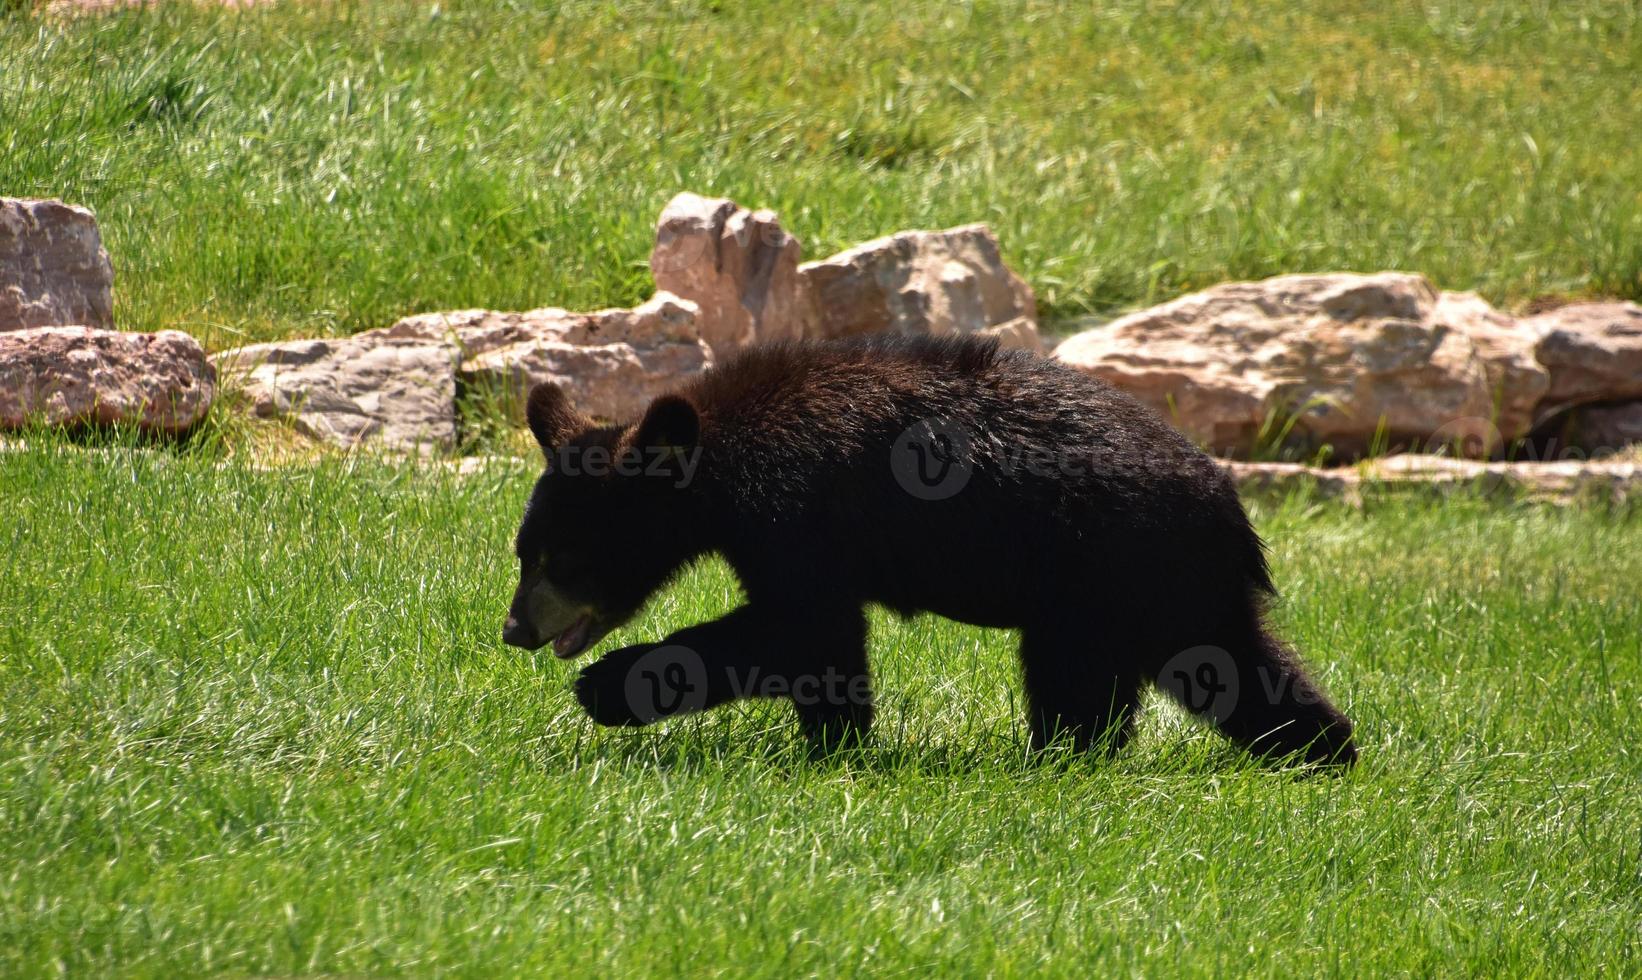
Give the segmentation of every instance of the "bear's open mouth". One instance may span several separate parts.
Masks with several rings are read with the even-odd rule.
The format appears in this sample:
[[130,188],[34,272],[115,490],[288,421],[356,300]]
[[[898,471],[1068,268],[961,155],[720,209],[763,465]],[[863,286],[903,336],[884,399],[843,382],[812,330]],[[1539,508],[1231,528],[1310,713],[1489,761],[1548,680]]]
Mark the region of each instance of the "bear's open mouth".
[[588,647],[592,638],[592,617],[590,613],[583,613],[574,620],[571,625],[555,637],[552,642],[555,656],[562,659],[572,658]]

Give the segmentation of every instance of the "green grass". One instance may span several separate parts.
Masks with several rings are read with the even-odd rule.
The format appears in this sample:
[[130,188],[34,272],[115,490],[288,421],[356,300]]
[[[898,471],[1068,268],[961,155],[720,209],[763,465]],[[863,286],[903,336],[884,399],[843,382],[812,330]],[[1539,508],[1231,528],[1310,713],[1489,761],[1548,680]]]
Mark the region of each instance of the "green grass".
[[1642,297],[1641,7],[1610,0],[1443,0],[1415,5],[1332,0],[1106,0],[1091,4],[1016,0],[827,5],[749,3],[287,2],[239,12],[167,2],[147,10],[76,20],[0,14],[0,193],[61,196],[97,208],[119,273],[117,318],[128,328],[182,327],[218,346],[273,336],[354,331],[435,307],[629,304],[649,293],[647,259],[655,216],[672,193],[688,188],[777,208],[814,257],[896,229],[989,220],[1054,319],[1134,305],[1220,280],[1308,270],[1404,268],[1511,305],[1545,293]]
[[[883,714],[872,745],[833,762],[809,763],[785,710],[745,704],[642,733],[595,730],[568,696],[569,667],[502,647],[497,637],[513,574],[508,541],[531,474],[507,469],[465,478],[355,458],[267,472],[205,452],[69,449],[40,440],[0,463],[0,975],[527,974],[899,975],[1340,974],[1575,976],[1642,972],[1642,772],[1634,739],[1642,695],[1642,515],[1633,510],[1539,508],[1454,496],[1440,505],[1388,497],[1357,511],[1295,499],[1256,506],[1285,596],[1277,618],[1361,727],[1364,763],[1344,778],[1306,778],[1260,768],[1171,708],[1154,704],[1137,742],[1117,760],[1026,761],[1009,633],[873,616]],[[737,589],[720,564],[691,571],[615,642],[657,635],[732,607]]]

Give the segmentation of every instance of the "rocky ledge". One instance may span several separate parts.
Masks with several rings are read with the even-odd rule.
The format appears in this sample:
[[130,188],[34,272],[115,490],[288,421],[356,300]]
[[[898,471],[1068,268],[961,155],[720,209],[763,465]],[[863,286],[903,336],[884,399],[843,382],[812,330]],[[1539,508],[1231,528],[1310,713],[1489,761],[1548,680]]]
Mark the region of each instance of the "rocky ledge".
[[1516,318],[1494,309],[1474,294],[1438,291],[1424,276],[1392,272],[1373,274],[1290,275],[1254,282],[1228,283],[1135,313],[1069,338],[1055,349],[1055,358],[1134,394],[1219,455],[1244,456],[1283,444],[1299,455],[1327,450],[1336,461],[1387,450],[1422,449],[1482,457],[1528,441],[1543,458],[1571,449],[1612,450],[1642,435],[1642,306],[1621,302],[1576,304],[1536,316]]

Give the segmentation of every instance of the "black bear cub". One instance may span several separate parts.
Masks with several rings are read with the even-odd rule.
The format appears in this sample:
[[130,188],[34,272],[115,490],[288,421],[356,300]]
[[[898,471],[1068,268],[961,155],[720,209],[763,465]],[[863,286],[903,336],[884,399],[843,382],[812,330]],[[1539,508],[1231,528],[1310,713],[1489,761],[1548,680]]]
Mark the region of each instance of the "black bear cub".
[[503,635],[508,644],[573,657],[631,618],[682,566],[710,552],[723,556],[741,580],[747,602],[718,620],[682,629],[661,642],[616,649],[582,669],[574,693],[601,725],[634,725],[746,696],[790,699],[805,733],[819,751],[864,737],[874,720],[863,605],[874,602],[906,616],[923,610],[973,625],[1018,628],[1032,746],[1119,747],[1133,727],[1143,684],[1156,683],[1252,753],[1340,765],[1355,761],[1351,722],[1320,693],[1291,651],[1264,627],[1264,607],[1273,592],[1262,545],[1223,470],[1153,412],[1119,391],[1056,363],[982,339],[889,336],[857,341],[751,347],[650,405],[636,425],[596,425],[579,415],[556,385],[537,385],[528,396],[528,421],[547,458],[516,539],[521,577]]

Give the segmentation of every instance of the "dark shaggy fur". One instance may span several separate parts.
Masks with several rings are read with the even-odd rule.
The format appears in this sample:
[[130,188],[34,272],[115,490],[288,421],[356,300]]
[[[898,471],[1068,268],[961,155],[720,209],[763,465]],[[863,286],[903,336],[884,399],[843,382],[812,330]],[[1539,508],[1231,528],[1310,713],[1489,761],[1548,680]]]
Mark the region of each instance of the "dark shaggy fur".
[[[580,418],[551,385],[532,391],[529,417],[550,461],[530,500],[517,542],[523,578],[508,629],[509,642],[535,648],[551,639],[532,618],[532,575],[562,603],[591,617],[593,638],[627,619],[682,566],[707,552],[721,554],[739,575],[748,602],[719,620],[683,629],[662,642],[614,650],[582,670],[575,692],[592,717],[603,724],[643,724],[675,704],[688,711],[755,694],[792,698],[806,733],[822,748],[864,735],[873,720],[863,604],[878,603],[904,615],[925,611],[980,626],[1017,628],[1034,747],[1064,736],[1076,747],[1119,746],[1131,729],[1142,684],[1156,681],[1251,752],[1346,764],[1355,758],[1350,722],[1314,687],[1291,652],[1263,625],[1263,606],[1273,590],[1262,548],[1224,471],[1155,414],[1120,392],[1053,362],[976,339],[886,336],[860,341],[751,348],[653,405],[636,426],[597,427]],[[656,710],[632,703],[646,655],[663,647],[688,649],[689,669],[651,671],[646,683],[687,685]],[[644,461],[617,474],[584,463],[602,453]],[[587,644],[561,635],[564,656]]]

